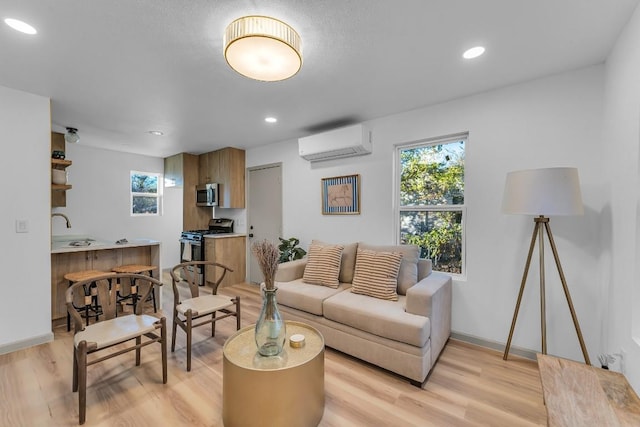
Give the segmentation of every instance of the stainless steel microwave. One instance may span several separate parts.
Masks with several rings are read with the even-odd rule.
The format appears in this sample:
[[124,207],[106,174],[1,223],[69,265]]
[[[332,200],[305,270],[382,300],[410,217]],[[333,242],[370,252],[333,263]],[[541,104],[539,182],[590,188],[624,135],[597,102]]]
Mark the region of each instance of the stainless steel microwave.
[[218,206],[218,183],[209,183],[196,186],[196,206]]

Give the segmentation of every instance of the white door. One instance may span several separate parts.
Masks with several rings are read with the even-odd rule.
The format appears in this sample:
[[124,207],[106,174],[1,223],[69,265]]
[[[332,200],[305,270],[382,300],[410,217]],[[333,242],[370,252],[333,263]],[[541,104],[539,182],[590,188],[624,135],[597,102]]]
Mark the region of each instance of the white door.
[[256,241],[267,240],[277,245],[279,244],[278,238],[282,236],[282,183],[281,164],[250,168],[248,172],[248,204],[247,218],[249,243],[248,245],[249,273],[248,278],[251,283],[260,283],[264,280],[259,267],[251,252],[251,244]]

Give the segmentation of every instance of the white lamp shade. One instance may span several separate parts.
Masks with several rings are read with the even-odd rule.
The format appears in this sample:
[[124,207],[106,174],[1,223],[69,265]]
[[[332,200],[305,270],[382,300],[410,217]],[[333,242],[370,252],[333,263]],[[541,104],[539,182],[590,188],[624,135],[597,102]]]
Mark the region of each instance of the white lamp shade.
[[264,16],[245,16],[234,21],[226,28],[224,42],[224,55],[229,65],[236,71],[245,76],[256,80],[273,82],[288,79],[297,73],[302,65],[301,39],[297,32],[287,24],[277,19]]
[[580,188],[578,172],[577,168],[560,167],[515,171],[507,174],[503,198],[502,209],[503,213],[532,215],[557,216],[582,215],[584,211]]

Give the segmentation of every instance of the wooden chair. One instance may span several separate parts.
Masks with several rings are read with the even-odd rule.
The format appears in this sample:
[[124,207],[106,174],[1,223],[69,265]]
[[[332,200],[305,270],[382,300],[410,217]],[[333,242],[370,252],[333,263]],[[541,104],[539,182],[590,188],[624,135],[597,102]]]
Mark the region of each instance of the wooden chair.
[[[135,280],[144,291],[142,295],[146,299],[154,285],[161,286],[163,282],[147,276],[136,274],[118,274],[108,273],[102,276],[91,278],[73,283],[67,290],[65,294],[67,309],[74,323],[73,382],[72,392],[79,391],[79,423],[84,424],[86,417],[86,395],[87,367],[110,358],[135,350],[136,354],[136,366],[140,365],[141,348],[156,342],[160,344],[162,363],[163,384],[167,383],[167,362],[166,319],[142,314],[142,304],[137,305],[135,313],[116,317],[116,289],[110,287],[110,280],[119,279]],[[90,325],[84,325],[81,314],[85,307],[76,308],[83,299],[88,306],[94,307],[97,302],[101,308],[100,320]],[[107,349],[112,349],[92,359],[87,356]],[[86,295],[85,290],[92,286],[96,289],[92,294]],[[134,339],[136,344],[124,345]]]
[[[97,270],[85,270],[81,271],[78,271],[65,274],[64,277],[69,283],[70,287],[76,282],[85,281],[90,279],[107,275],[114,276],[114,274],[110,272]],[[83,312],[82,316],[85,317],[88,326],[90,317],[95,317],[96,321],[98,320],[101,313],[101,308],[97,303],[94,298],[92,298],[94,303],[90,306],[85,303],[85,298],[81,298],[78,305],[75,306],[76,309],[82,308]],[[84,287],[85,297],[96,293],[96,289],[94,283],[92,283]],[[67,331],[70,331],[71,317],[69,313],[67,313]]]
[[[236,316],[236,328],[240,329],[241,318],[240,309],[240,296],[232,297],[217,295],[217,290],[227,271],[234,272],[230,268],[212,261],[193,261],[179,264],[173,267],[171,271],[174,299],[172,338],[171,351],[174,352],[178,325],[185,331],[187,340],[186,346],[187,352],[187,371],[191,370],[192,329],[201,325],[211,324],[211,337],[215,336],[215,323],[219,320],[232,316]],[[212,290],[212,294],[200,295],[195,266],[214,266],[218,275]],[[188,285],[190,298],[181,299],[179,290]],[[194,323],[194,319],[208,318],[200,323]],[[218,311],[222,314],[217,316]]]
[[[154,271],[158,269],[158,266],[150,265],[128,264],[114,267],[112,271],[116,273],[146,274],[150,277],[152,277]],[[122,304],[127,300],[131,300],[135,312],[138,299],[138,293],[135,280],[132,280],[129,285],[129,294],[125,295],[122,295],[122,282],[117,282],[118,290],[118,302]],[[155,288],[152,288],[151,292],[147,300],[143,299],[140,301],[145,302],[148,300],[152,300],[154,311],[155,314],[157,311],[157,306],[155,292]]]

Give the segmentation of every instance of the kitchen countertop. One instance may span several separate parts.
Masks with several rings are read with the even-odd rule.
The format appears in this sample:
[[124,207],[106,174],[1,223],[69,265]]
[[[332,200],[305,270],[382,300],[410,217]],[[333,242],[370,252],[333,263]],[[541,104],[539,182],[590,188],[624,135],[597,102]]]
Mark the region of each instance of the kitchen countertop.
[[240,237],[246,237],[246,233],[223,233],[219,234],[209,234],[202,236],[205,238],[221,238]]
[[[131,239],[126,243],[118,244],[112,241],[91,236],[77,236],[65,235],[63,236],[52,236],[51,245],[51,253],[64,253],[90,251],[122,248],[157,245],[161,242],[155,240],[145,239]],[[76,246],[71,246],[70,243],[75,241],[89,241],[90,245]]]

